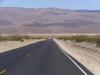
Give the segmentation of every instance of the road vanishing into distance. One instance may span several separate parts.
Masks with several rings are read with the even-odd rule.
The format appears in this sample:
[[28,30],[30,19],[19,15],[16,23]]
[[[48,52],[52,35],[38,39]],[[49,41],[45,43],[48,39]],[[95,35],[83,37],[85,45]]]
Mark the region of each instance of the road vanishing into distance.
[[[19,48],[6,52],[2,53],[0,53],[0,68],[2,69],[0,73],[1,73],[0,75],[93,75],[90,71],[85,68],[85,67],[72,57],[69,55],[74,61],[75,63],[71,62],[73,61],[71,60],[63,53],[59,47],[55,42],[54,40],[50,39],[48,40],[41,41],[33,44],[32,44]],[[78,66],[76,65],[77,63],[78,65]]]

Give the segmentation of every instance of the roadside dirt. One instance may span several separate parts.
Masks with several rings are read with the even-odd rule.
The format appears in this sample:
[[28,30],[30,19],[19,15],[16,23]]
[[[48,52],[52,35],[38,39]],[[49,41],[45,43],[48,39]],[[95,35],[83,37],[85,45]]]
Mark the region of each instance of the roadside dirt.
[[62,48],[63,46],[63,48],[65,51],[76,59],[81,63],[95,75],[100,75],[100,48],[98,47],[94,44],[87,43],[85,42],[81,43],[77,43],[70,41],[64,41],[61,40],[57,42],[59,43]]
[[42,40],[37,40],[39,39],[35,40],[24,40],[24,42],[16,41],[10,41],[0,42],[0,53],[14,49],[20,47],[30,44],[40,41]]

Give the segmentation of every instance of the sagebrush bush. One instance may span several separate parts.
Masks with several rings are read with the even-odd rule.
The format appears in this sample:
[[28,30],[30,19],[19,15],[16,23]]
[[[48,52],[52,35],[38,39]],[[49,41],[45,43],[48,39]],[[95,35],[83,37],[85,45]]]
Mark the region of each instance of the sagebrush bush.
[[99,46],[100,46],[100,38],[97,38],[96,41],[96,45]]
[[81,35],[77,35],[79,36],[75,36],[65,37],[67,36],[63,37],[58,37],[58,39],[63,40],[71,40],[77,42],[85,42],[96,43],[97,46],[100,46],[100,36],[91,36]]
[[19,41],[24,42],[24,40],[33,39],[42,39],[43,37],[30,36],[26,36],[25,34],[25,36],[19,35],[14,35],[10,36],[0,36],[0,41]]

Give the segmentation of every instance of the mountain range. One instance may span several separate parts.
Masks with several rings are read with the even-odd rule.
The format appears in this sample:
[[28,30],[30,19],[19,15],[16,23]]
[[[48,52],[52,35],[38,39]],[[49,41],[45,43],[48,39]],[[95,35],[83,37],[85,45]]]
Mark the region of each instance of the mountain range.
[[68,9],[52,8],[28,8],[12,7],[0,7],[0,34],[38,34],[36,33],[41,34],[48,34],[53,32],[61,34],[59,33],[100,33],[100,10],[72,10]]

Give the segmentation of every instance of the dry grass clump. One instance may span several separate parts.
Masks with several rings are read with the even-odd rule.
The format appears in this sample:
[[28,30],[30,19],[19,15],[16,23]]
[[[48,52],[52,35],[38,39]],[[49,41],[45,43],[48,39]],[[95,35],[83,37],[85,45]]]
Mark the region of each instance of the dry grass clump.
[[100,46],[100,36],[92,36],[80,35],[76,35],[78,36],[73,36],[67,37],[69,36],[65,37],[67,36],[63,37],[65,36],[61,37],[58,37],[58,39],[65,40],[71,40],[77,42],[87,42],[96,43],[97,46]]
[[42,37],[31,36],[23,35],[13,35],[11,36],[0,36],[0,41],[19,41],[24,42],[24,40],[35,39],[42,39]]

